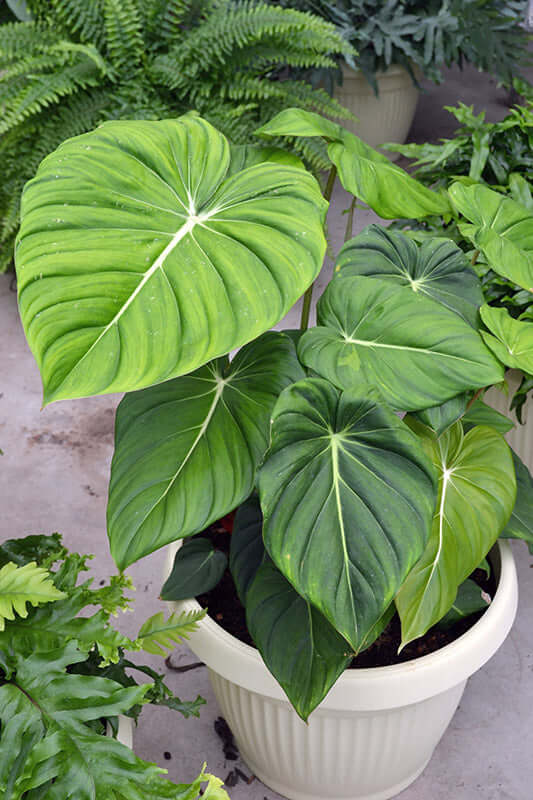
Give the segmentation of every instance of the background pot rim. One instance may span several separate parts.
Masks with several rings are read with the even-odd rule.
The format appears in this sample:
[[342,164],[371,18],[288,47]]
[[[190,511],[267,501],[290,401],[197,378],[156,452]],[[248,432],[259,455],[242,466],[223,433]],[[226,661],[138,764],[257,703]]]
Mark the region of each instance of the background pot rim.
[[[499,540],[491,551],[490,558],[498,579],[498,588],[489,607],[478,621],[458,639],[433,653],[396,665],[345,670],[314,714],[334,710],[379,711],[416,703],[446,691],[464,682],[491,658],[506,638],[516,615],[518,599],[518,584],[515,564],[511,549],[507,542]],[[206,616],[187,642],[193,651],[212,671],[243,688],[288,703],[285,693],[267,669],[257,649],[240,641],[227,632],[210,617]],[[198,611],[200,607],[196,599],[170,603],[177,612]],[[178,544],[169,545],[167,555],[166,576],[170,571]]]

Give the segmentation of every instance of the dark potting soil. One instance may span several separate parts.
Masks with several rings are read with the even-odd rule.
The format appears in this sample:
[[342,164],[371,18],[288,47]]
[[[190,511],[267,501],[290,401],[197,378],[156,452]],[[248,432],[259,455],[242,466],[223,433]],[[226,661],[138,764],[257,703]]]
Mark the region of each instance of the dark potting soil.
[[[380,637],[366,650],[353,659],[350,668],[376,667],[398,664],[429,654],[456,640],[474,625],[484,612],[483,610],[457,622],[446,630],[434,626],[422,637],[410,643],[398,654],[401,638],[400,618],[396,614]],[[240,602],[230,570],[226,569],[224,576],[218,585],[208,593],[198,596],[197,600],[203,608],[207,608],[210,616],[225,630],[247,645],[255,646],[246,626],[245,610]],[[216,548],[228,553],[232,526],[232,515],[228,515],[201,534],[212,541]],[[492,598],[496,590],[496,581],[493,574],[488,579],[484,570],[476,569],[470,577]]]

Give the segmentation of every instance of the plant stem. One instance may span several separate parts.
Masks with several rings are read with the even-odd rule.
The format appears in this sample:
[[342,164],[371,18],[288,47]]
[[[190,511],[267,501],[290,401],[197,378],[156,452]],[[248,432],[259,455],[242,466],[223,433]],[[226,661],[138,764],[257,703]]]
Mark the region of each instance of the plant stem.
[[[314,281],[304,294],[301,317],[300,324],[300,330],[305,330],[308,328],[311,303],[314,285]],[[324,197],[329,204],[331,198],[337,174],[337,170],[335,165],[333,165],[328,175],[326,186],[324,192]]]
[[344,239],[344,243],[351,239],[353,235],[353,229],[354,213],[356,205],[356,199],[354,195],[350,207],[348,211],[348,217]]
[[472,257],[471,262],[471,266],[474,266],[476,263],[480,254],[480,252],[479,250],[475,250]]
[[470,400],[467,405],[464,413],[466,414],[480,396],[485,391],[486,387],[483,387],[476,391],[476,392]]

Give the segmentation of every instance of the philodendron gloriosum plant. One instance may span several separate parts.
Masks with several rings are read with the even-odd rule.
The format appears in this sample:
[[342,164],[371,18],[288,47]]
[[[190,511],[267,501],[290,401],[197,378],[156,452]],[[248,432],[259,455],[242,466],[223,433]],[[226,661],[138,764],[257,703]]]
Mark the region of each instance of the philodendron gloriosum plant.
[[[121,569],[167,543],[188,537],[162,595],[176,600],[211,588],[224,572],[227,559],[204,538],[190,538],[230,511],[237,509],[229,562],[253,640],[301,718],[307,719],[355,654],[371,644],[397,609],[402,625],[403,645],[423,634],[448,613],[469,575],[481,563],[501,533],[532,540],[531,476],[511,452],[502,435],[513,424],[481,402],[483,389],[504,380],[504,367],[533,354],[532,323],[505,319],[484,306],[479,281],[462,252],[448,240],[437,239],[418,247],[404,236],[373,225],[346,243],[338,256],[334,277],[317,303],[317,326],[306,331],[311,286],[320,271],[325,251],[324,218],[336,173],[347,190],[387,219],[443,213],[455,202],[472,224],[465,232],[498,270],[527,288],[533,285],[533,215],[496,194],[506,213],[493,214],[491,192],[454,187],[450,194],[432,192],[338,125],[307,112],[288,109],[261,130],[262,136],[319,136],[325,138],[333,166],[324,199],[314,178],[294,159],[267,147],[236,147],[195,114],[160,122],[109,122],[93,132],[68,141],[46,158],[25,190],[16,256],[21,317],[44,380],[44,402],[110,392],[127,392],[118,409],[108,505],[108,531],[112,555]],[[302,331],[270,331],[305,291]]]

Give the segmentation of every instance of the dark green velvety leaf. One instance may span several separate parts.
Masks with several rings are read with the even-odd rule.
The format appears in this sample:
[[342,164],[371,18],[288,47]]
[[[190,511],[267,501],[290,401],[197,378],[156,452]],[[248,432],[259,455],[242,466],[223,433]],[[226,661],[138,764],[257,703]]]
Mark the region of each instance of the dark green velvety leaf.
[[364,383],[377,387],[389,404],[397,410],[414,411],[441,404],[464,391],[492,384],[503,379],[504,369],[484,344],[479,334],[458,315],[442,305],[407,288],[395,286],[386,281],[365,277],[338,276],[328,286],[317,306],[318,327],[307,331],[299,343],[298,351],[301,362],[340,388],[347,389]]
[[456,598],[450,609],[442,619],[438,622],[438,627],[445,629],[450,627],[459,621],[477,612],[487,608],[488,602],[483,596],[481,588],[472,580],[468,579],[459,586]]
[[436,473],[416,437],[390,409],[375,402],[371,395],[340,392],[325,380],[308,378],[293,385],[282,393],[273,411],[272,446],[259,474],[259,489],[264,518],[263,538],[270,556],[298,593],[320,610],[357,653],[388,607],[405,578],[422,553],[429,533],[436,497]]
[[159,121],[109,121],[87,134],[69,139],[41,163],[35,178],[26,185],[22,203],[22,221],[16,249],[20,311],[27,337],[42,374],[45,404],[59,399],[140,389],[187,373],[259,336],[282,318],[319,273],[325,250],[323,224],[327,206],[316,180],[306,170],[271,160],[250,164],[250,153],[232,150],[226,138],[202,118],[190,115]]
[[391,231],[380,226],[373,224],[343,246],[337,258],[336,269],[343,275],[359,275],[383,279],[428,296],[459,314],[473,326],[477,326],[478,308],[483,304],[483,296],[479,279],[462,250],[448,239],[435,238],[426,241],[420,246],[404,234]]
[[244,501],[253,489],[256,469],[268,447],[271,410],[281,390],[304,374],[296,356],[293,343],[285,334],[270,332],[244,347],[231,362],[219,359],[186,376],[125,396],[117,411],[114,457],[112,463],[107,516],[111,553],[121,570],[143,556],[170,542],[201,531]]
[[521,539],[528,543],[530,550],[533,546],[533,479],[527,467],[522,461],[516,453],[512,450],[512,455],[516,474],[517,490],[516,501],[510,519],[501,536],[505,538],[514,538]]
[[403,218],[420,218],[435,214],[440,215],[450,211],[450,205],[446,196],[432,191],[394,164],[385,156],[373,149],[362,140],[342,127],[312,112],[294,108],[284,110],[259,129],[258,133],[263,136],[321,137],[328,141],[328,155],[337,168],[340,180],[346,190],[369,205],[380,216],[388,219]]
[[454,423],[464,414],[468,400],[467,395],[462,393],[438,406],[435,406],[415,412],[412,415],[422,423],[432,429],[439,436]]
[[268,668],[281,685],[299,716],[305,721],[322,700],[353,657],[350,646],[320,612],[298,594],[288,581],[270,561],[260,566],[249,588],[246,599],[246,616],[248,629]]
[[516,498],[516,483],[510,449],[501,435],[492,428],[477,425],[464,436],[461,422],[456,423],[437,440],[415,421],[410,421],[410,425],[416,429],[440,474],[439,496],[430,536],[423,554],[405,581],[396,597],[396,604],[402,625],[402,646],[422,635],[448,612],[454,601],[459,586],[478,566],[495,542],[509,519]]
[[210,540],[197,537],[184,542],[176,554],[172,570],[161,591],[161,599],[167,601],[176,601],[192,598],[209,591],[218,584],[224,573],[227,563],[227,558],[224,552],[216,549]]
[[508,417],[492,408],[478,398],[463,416],[462,420],[465,431],[476,425],[487,425],[493,428],[500,433],[505,434],[511,430],[516,426]]
[[239,508],[236,513],[230,543],[230,551],[229,560],[230,568],[241,603],[245,606],[247,591],[256,573],[265,557],[265,549],[262,536],[263,519],[261,509],[257,495],[252,495]]

